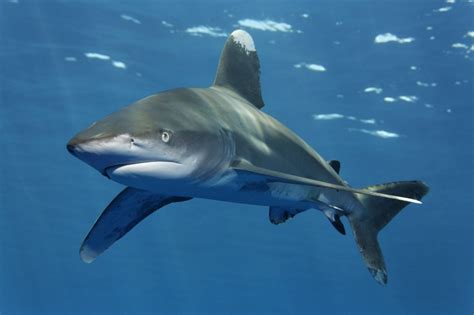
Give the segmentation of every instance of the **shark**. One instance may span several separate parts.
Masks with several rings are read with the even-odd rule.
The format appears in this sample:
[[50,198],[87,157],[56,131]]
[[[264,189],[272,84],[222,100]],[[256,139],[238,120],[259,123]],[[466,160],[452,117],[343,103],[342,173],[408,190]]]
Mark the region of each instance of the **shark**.
[[126,186],[111,202],[101,214],[85,238],[80,248],[80,257],[85,263],[90,263],[144,219],[166,205],[200,198],[268,207],[270,223],[280,224],[302,212],[311,209],[319,210],[341,234],[347,234],[341,218],[347,218],[363,260],[374,279],[384,286],[387,282],[387,271],[377,235],[408,203],[421,204],[421,199],[429,190],[427,185],[421,181],[401,181],[359,188],[350,187],[340,176],[341,163],[336,160],[326,161],[308,144],[283,124],[263,111],[264,103],[261,92],[259,59],[253,39],[246,31],[237,29],[228,36],[222,51],[214,81],[211,86],[204,88],[180,88],[164,91],[144,98],[109,115],[76,134],[67,144],[68,151],[109,179]]

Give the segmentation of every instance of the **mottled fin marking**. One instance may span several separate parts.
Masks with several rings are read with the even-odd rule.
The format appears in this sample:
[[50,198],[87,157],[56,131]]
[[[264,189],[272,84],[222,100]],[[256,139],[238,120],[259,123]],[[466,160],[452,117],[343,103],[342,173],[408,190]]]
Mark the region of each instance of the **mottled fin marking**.
[[256,107],[260,109],[265,105],[261,96],[260,79],[260,65],[259,60],[252,37],[246,32],[242,30],[235,30],[228,38],[222,51],[214,83],[214,85],[227,88],[235,92],[244,98]]
[[283,223],[289,219],[290,218],[292,218],[297,214],[306,210],[307,209],[295,209],[279,207],[275,206],[271,206],[269,209],[269,218],[271,222],[272,223],[276,225],[279,224]]

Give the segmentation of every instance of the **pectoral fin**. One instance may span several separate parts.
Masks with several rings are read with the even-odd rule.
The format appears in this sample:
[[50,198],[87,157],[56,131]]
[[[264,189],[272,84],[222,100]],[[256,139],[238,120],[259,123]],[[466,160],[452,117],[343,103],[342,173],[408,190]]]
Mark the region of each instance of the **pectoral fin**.
[[253,165],[248,162],[239,160],[234,162],[232,165],[233,169],[239,172],[246,172],[251,174],[249,175],[258,175],[265,178],[267,182],[279,182],[291,184],[320,187],[343,192],[349,192],[366,195],[403,201],[411,203],[421,204],[421,201],[411,198],[391,195],[365,189],[355,189],[347,186],[343,186],[317,180],[280,172],[259,167]]
[[119,194],[114,199],[101,214],[81,245],[80,252],[81,259],[87,263],[91,262],[108,248],[116,241],[122,237],[136,225],[153,212],[166,205],[175,202],[185,201],[191,199],[187,197],[168,196],[128,187]]

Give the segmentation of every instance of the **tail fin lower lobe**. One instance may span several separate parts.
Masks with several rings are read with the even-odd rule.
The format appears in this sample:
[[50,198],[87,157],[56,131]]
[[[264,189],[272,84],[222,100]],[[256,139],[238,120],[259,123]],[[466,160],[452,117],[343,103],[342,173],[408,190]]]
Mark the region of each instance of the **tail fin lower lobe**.
[[[358,248],[370,272],[376,281],[384,286],[387,282],[387,274],[383,255],[377,239],[377,234],[409,203],[402,201],[382,198],[359,194],[355,194],[364,207],[363,211],[351,213],[348,216]],[[427,185],[420,181],[408,181],[404,182],[396,182],[366,187],[366,189],[376,192],[411,198],[419,200],[428,193],[429,189]]]

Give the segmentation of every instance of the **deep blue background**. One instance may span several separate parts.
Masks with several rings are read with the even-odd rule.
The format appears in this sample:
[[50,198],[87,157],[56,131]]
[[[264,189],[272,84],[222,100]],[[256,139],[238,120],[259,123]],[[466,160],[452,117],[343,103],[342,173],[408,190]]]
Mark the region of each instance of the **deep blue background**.
[[[15,3],[0,0],[0,314],[91,314],[96,313],[139,314],[470,314],[474,311],[473,264],[473,51],[451,48],[452,43],[474,44],[465,34],[474,30],[474,3],[458,0],[447,13],[433,11],[448,4],[442,1],[215,1],[21,1]],[[81,241],[101,211],[122,188],[68,154],[64,145],[73,134],[103,116],[152,93],[180,86],[207,86],[212,80],[225,37],[192,37],[183,30],[196,25],[217,26],[230,33],[241,18],[269,19],[290,24],[304,33],[267,32],[250,29],[261,58],[264,110],[289,126],[326,158],[342,160],[342,176],[356,187],[395,180],[422,179],[432,187],[422,206],[410,205],[379,235],[389,271],[389,285],[384,288],[373,281],[363,264],[350,233],[345,237],[338,235],[321,214],[311,210],[278,227],[269,223],[266,208],[198,199],[169,206],[152,215],[91,265],[81,263],[77,252]],[[375,126],[345,119],[327,121],[313,120],[312,114],[334,113],[378,120]],[[375,35],[388,32],[417,39],[410,44],[374,44]],[[114,68],[110,62],[84,58],[84,52],[98,52],[127,63],[127,70]],[[380,129],[401,134],[400,138],[384,139],[350,129]],[[420,99],[414,103],[385,103],[383,96],[415,95]],[[301,62],[323,64],[327,72],[316,72],[292,67]],[[385,91],[379,95],[362,92],[368,86],[382,87]],[[120,18],[121,14],[131,15],[142,22],[138,25]],[[415,81],[436,82],[436,87],[418,87]],[[175,25],[172,29],[162,26],[162,19]],[[67,56],[77,57],[77,62],[64,61]]]

